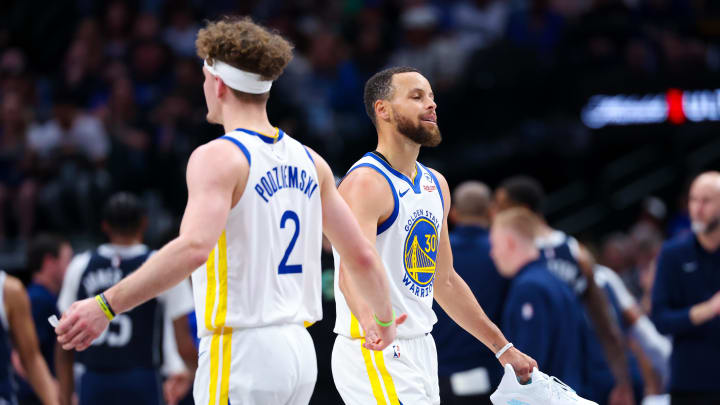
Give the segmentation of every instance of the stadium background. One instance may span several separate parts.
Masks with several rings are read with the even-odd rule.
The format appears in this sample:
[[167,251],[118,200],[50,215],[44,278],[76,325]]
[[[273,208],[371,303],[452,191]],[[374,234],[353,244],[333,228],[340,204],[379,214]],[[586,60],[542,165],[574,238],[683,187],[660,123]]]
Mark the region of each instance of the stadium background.
[[[382,1],[378,0],[312,1],[166,1],[162,0],[97,2],[89,0],[35,2],[12,0],[0,3],[0,95],[2,99],[0,134],[1,267],[27,279],[23,253],[29,237],[45,229],[71,238],[76,252],[102,240],[98,222],[100,204],[115,190],[129,190],[141,195],[151,215],[147,241],[154,248],[176,233],[186,198],[184,170],[191,149],[220,135],[222,130],[206,123],[200,60],[195,56],[194,39],[204,20],[227,14],[245,14],[279,31],[296,44],[295,58],[273,88],[269,109],[271,121],[325,156],[338,177],[364,152],[374,148],[376,137],[362,105],[362,85],[371,74],[388,65],[417,66],[434,86],[444,141],[439,148],[422,150],[420,160],[444,173],[452,187],[465,179],[478,179],[492,186],[511,174],[527,173],[541,180],[549,195],[544,210],[552,226],[574,234],[594,249],[599,258],[618,270],[637,268],[654,255],[662,239],[688,229],[685,196],[688,180],[699,171],[716,168],[720,160],[720,91],[720,3],[707,0],[554,0]],[[83,120],[83,142],[66,144],[58,140],[51,123],[62,120]],[[334,307],[328,294],[325,321],[313,328],[320,359],[330,341]],[[316,392],[333,391],[329,375],[320,375]],[[598,95],[617,96],[609,109],[598,108]],[[627,282],[640,290],[642,282],[628,272]],[[647,123],[632,122],[647,115]]]

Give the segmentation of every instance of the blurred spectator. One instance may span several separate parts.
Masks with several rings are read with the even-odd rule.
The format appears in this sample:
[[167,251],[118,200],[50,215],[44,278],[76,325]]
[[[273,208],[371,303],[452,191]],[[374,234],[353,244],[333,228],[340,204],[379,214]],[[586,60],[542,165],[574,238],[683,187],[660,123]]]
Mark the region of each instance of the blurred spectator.
[[107,4],[104,16],[103,26],[105,33],[105,55],[112,59],[121,59],[127,55],[129,44],[129,36],[131,21],[131,17],[128,2],[115,0]]
[[512,208],[495,215],[490,233],[491,256],[502,276],[512,279],[502,318],[502,329],[508,339],[520,350],[535,359],[542,371],[560,379],[575,390],[581,389],[582,378],[578,370],[582,370],[581,343],[581,305],[570,286],[552,274],[545,264],[535,243],[537,228],[539,224],[534,214],[524,208]]
[[720,359],[720,263],[720,172],[713,171],[704,173],[697,177],[690,188],[689,209],[694,233],[682,236],[664,243],[658,259],[657,273],[652,295],[652,316],[659,331],[673,337],[673,351],[671,357],[671,378],[669,387],[673,405],[694,404],[720,404],[720,388],[714,375],[714,366]]
[[104,168],[110,149],[109,139],[101,121],[80,109],[76,93],[61,89],[55,97],[54,118],[44,124],[34,123],[28,132],[28,142],[29,148],[36,158],[36,168],[45,182],[39,194],[39,202],[49,221],[58,229],[71,230],[72,222],[68,213],[74,213],[85,230],[90,230],[96,215],[95,198],[103,198],[101,193],[109,189],[109,179]]
[[114,184],[116,188],[134,191],[139,191],[148,186],[147,175],[150,163],[150,137],[147,130],[148,124],[143,116],[136,107],[134,100],[134,91],[131,80],[125,78],[120,78],[113,83],[105,119],[105,126],[110,137],[112,146],[108,164],[108,168],[113,177]]
[[165,47],[162,43],[156,40],[140,41],[134,44],[130,52],[130,66],[134,87],[135,101],[140,108],[147,109],[155,107],[166,93],[171,86],[171,79],[173,78],[166,73],[169,67],[169,56]]
[[7,236],[7,228],[4,223],[10,212],[17,219],[18,235],[24,240],[30,237],[35,221],[36,183],[32,177],[31,168],[31,158],[28,148],[26,139],[29,116],[28,111],[19,95],[14,93],[6,93],[2,99],[0,114],[0,237],[0,244]]
[[531,0],[528,9],[511,14],[508,24],[507,33],[508,39],[519,45],[532,48],[542,56],[542,61],[546,65],[550,64],[556,47],[561,40],[565,26],[565,22],[561,15],[555,12],[551,6],[549,0]]
[[439,20],[438,10],[428,5],[419,5],[405,10],[400,17],[400,21],[404,30],[404,46],[400,47],[390,56],[389,66],[410,66],[417,69],[433,84],[436,91],[442,91],[454,85],[458,75],[464,66],[465,56],[462,48],[458,47],[454,38],[446,38],[437,35]]
[[190,57],[195,56],[195,41],[199,27],[190,9],[183,7],[173,8],[169,13],[169,27],[164,30],[163,35],[163,39],[178,56],[185,57]]
[[[60,315],[57,311],[57,298],[63,282],[65,271],[73,255],[73,249],[67,241],[59,237],[47,234],[40,234],[32,239],[27,250],[27,266],[32,275],[32,282],[28,285],[27,290],[30,300],[33,319],[41,352],[52,374],[55,373],[55,358],[56,336],[54,329],[47,321],[48,317],[53,314]],[[24,378],[18,378],[18,399],[20,405],[38,405],[42,403]],[[14,356],[14,363],[16,370],[21,370],[20,375],[26,375],[18,357]]]
[[494,42],[503,37],[506,27],[509,14],[509,5],[507,0],[463,0],[452,6],[451,15],[453,21],[453,25],[458,37],[458,46],[462,48],[463,52],[469,54],[481,48],[485,48]]
[[[475,181],[466,181],[457,186],[453,192],[449,220],[455,227],[450,233],[450,241],[453,253],[453,265],[456,271],[468,285],[488,317],[496,324],[500,324],[500,320],[509,282],[500,276],[490,256],[490,243],[488,235],[491,192],[485,184]],[[473,404],[491,404],[489,396],[502,378],[502,368],[493,354],[472,336],[458,326],[438,305],[434,303],[434,309],[438,319],[432,331],[438,351],[438,366],[441,402],[450,405]]]
[[603,243],[599,263],[612,269],[620,275],[624,274],[630,270],[633,264],[631,255],[632,249],[632,241],[627,235],[621,232],[617,232],[608,236]]

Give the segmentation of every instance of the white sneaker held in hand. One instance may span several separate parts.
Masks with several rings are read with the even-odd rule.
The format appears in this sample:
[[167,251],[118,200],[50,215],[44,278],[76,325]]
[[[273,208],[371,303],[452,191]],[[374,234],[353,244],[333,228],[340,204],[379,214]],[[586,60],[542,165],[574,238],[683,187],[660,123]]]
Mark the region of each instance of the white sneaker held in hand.
[[558,379],[541,372],[537,368],[533,368],[530,382],[526,384],[520,384],[513,368],[509,363],[504,366],[505,372],[503,377],[496,391],[491,395],[490,399],[494,405],[599,405],[594,402],[585,399],[578,396],[574,390]]

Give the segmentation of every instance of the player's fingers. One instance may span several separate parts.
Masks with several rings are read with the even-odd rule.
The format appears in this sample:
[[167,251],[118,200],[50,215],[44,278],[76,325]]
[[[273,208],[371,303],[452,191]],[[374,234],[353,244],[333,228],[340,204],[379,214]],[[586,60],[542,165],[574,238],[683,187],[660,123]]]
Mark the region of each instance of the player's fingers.
[[60,336],[71,330],[73,326],[77,319],[77,315],[75,315],[71,308],[63,314],[60,320],[58,325],[55,329],[56,335]]
[[365,348],[369,350],[378,351],[382,351],[388,345],[381,341],[373,343],[365,341],[367,342],[364,345]]
[[78,351],[82,351],[88,348],[92,343],[94,339],[91,336],[87,335],[80,345],[75,349]]
[[58,335],[58,342],[63,345],[67,344],[77,337],[79,333],[83,331],[83,328],[76,321],[72,326],[72,328],[66,331],[62,334]]
[[398,317],[397,317],[395,322],[397,326],[403,323],[407,320],[408,316],[407,314],[403,314]]
[[[77,332],[71,339],[67,340],[65,344],[62,345],[65,350],[75,349],[81,347],[85,342],[87,335],[85,331],[79,328]],[[75,330],[75,328],[72,329]]]

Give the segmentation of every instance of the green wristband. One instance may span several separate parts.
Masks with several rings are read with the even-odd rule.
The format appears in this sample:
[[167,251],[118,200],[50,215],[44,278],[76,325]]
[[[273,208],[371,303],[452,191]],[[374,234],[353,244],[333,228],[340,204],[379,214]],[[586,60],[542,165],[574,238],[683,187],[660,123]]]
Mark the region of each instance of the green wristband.
[[393,316],[391,321],[387,322],[383,322],[379,320],[375,314],[373,314],[374,319],[377,324],[382,327],[388,327],[392,325],[395,321],[395,317],[396,315],[394,309],[393,312]]

